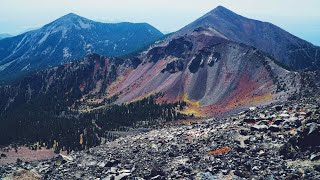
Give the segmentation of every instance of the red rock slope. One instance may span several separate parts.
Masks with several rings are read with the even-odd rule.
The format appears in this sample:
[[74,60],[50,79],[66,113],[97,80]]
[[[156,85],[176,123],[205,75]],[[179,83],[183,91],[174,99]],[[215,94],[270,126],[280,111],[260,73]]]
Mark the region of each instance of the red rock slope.
[[[189,102],[189,107],[185,110],[187,113],[204,116],[215,115],[233,110],[239,110],[247,107],[270,103],[288,98],[291,93],[299,88],[298,77],[295,73],[290,72],[282,68],[273,62],[269,57],[252,47],[230,41],[221,37],[212,29],[197,28],[195,31],[188,35],[157,44],[141,54],[139,58],[144,62],[135,69],[131,69],[118,78],[108,89],[108,96],[119,95],[118,103],[130,102],[155,93],[160,92],[164,93],[164,97],[158,100],[174,101],[183,100]],[[291,83],[296,85],[283,87],[285,83]]]

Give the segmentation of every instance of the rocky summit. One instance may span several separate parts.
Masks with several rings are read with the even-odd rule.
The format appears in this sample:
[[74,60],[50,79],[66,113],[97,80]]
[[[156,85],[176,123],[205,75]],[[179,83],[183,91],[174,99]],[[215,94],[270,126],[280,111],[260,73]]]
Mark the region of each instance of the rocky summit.
[[5,165],[0,168],[0,174],[2,178],[15,178],[23,176],[28,176],[34,179],[271,179],[320,179],[320,144],[317,140],[320,136],[320,113],[319,98],[308,99],[309,98],[274,104],[264,107],[252,107],[236,115],[223,119],[206,119],[196,122],[185,121],[172,124],[167,124],[149,131],[132,134],[84,151],[73,152],[68,155],[61,154],[52,159],[33,162],[23,162],[19,160],[14,164]]
[[320,57],[318,52],[320,48],[306,41],[295,36],[275,25],[271,23],[250,19],[240,15],[222,6],[218,6],[218,7],[209,12],[181,29],[174,34],[173,37],[187,34],[199,27],[209,27],[215,30],[216,35],[233,41],[253,46],[271,55],[279,62],[294,70],[305,69],[319,69],[320,65]]

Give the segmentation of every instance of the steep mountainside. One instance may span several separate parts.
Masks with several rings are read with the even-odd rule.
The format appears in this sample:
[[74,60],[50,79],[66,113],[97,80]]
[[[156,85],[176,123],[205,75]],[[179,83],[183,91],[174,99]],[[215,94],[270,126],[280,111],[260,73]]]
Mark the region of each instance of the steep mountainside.
[[83,60],[44,70],[34,73],[25,77],[21,80],[10,85],[0,87],[0,104],[1,114],[12,109],[19,109],[19,107],[33,100],[43,97],[52,98],[52,104],[56,104],[56,106],[62,106],[66,103],[70,107],[76,100],[80,100],[83,95],[95,92],[99,92],[99,94],[103,94],[105,92],[101,89],[105,89],[111,82],[115,80],[118,75],[117,69],[125,65],[130,67],[130,61],[124,63],[124,60],[116,58],[109,59],[96,54],[92,54],[85,57]]
[[219,36],[224,37],[232,41],[243,43],[257,48],[273,56],[278,61],[294,69],[304,69],[306,68],[315,69],[320,69],[320,47],[314,45],[293,35],[278,27],[270,23],[249,19],[239,15],[221,6],[219,6],[211,11],[175,33],[174,33],[173,37],[180,36],[190,32],[199,27],[210,27],[214,29]]
[[216,36],[216,32],[210,28],[206,29],[202,28],[198,28],[189,35],[177,38],[154,46],[147,51],[141,54],[140,58],[143,63],[128,73],[118,78],[119,80],[110,85],[108,91],[109,96],[118,95],[118,103],[126,102],[138,99],[160,91],[165,94],[162,100],[175,101],[187,101],[192,107],[186,112],[201,115],[216,115],[221,112],[225,112],[250,106],[268,103],[286,99],[299,89],[299,76],[297,73],[289,72],[273,62],[270,58],[256,49],[245,45],[236,43]]
[[95,22],[85,18],[72,14],[68,14],[37,30],[31,31],[15,37],[0,40],[0,80],[4,80],[11,79],[20,75],[28,72],[58,65],[72,61],[81,58],[89,53],[97,53],[111,57],[127,54],[146,46],[162,37],[162,33],[150,25],[145,23],[124,23],[112,24]]

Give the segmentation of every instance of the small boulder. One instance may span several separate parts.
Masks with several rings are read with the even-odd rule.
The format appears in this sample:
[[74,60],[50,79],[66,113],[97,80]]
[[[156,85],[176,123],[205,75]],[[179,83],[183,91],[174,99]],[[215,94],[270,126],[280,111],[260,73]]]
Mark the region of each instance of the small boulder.
[[318,154],[312,154],[310,157],[311,162],[312,161],[319,160],[320,158],[320,153],[316,153]]
[[318,128],[318,125],[315,123],[311,123],[309,126],[309,130],[308,135],[312,134],[317,132]]
[[254,131],[265,131],[269,128],[268,127],[267,125],[253,125],[252,127],[251,125],[251,130]]
[[320,165],[315,165],[314,168],[316,171],[320,172]]
[[151,178],[149,179],[151,180],[162,180],[162,177],[159,175],[156,176]]
[[277,125],[272,125],[270,126],[269,126],[268,130],[272,131],[273,132],[277,132],[281,131],[281,128]]
[[297,150],[289,143],[288,143],[284,144],[284,145],[280,147],[279,151],[280,155],[283,155],[285,159],[291,159],[295,158],[298,154]]
[[144,178],[146,179],[150,179],[158,176],[161,177],[165,177],[166,174],[165,173],[162,169],[158,168],[152,168],[152,169],[149,175]]
[[116,178],[113,179],[117,180],[121,180],[128,179],[128,176],[132,175],[130,174],[132,173],[122,173],[120,174],[114,177]]
[[239,145],[239,147],[244,149],[248,146],[246,145],[249,141],[250,136],[245,136],[238,134],[236,134],[234,138],[234,139]]
[[284,121],[283,119],[276,119],[273,123],[273,124],[278,125],[282,124]]
[[306,113],[306,117],[310,117],[312,114],[312,112],[310,111]]
[[208,155],[212,155],[225,154],[229,152],[230,150],[231,152],[231,148],[227,146],[225,146],[223,147],[218,149],[208,152]]
[[17,158],[16,162],[17,164],[21,164],[23,161],[19,158]]
[[256,123],[256,119],[250,118],[246,118],[242,121],[246,123],[252,124]]
[[99,162],[97,165],[102,168],[106,166],[106,163],[102,161],[103,162]]
[[306,116],[308,114],[305,112],[300,112],[299,114],[302,116]]
[[69,162],[74,160],[71,156],[60,154],[59,153],[59,158],[61,158],[66,161],[70,161]]
[[281,111],[283,107],[284,106],[278,105],[276,106],[274,106],[274,107],[276,111]]
[[284,118],[289,118],[290,116],[290,115],[286,113],[283,113],[279,115],[279,117]]
[[250,132],[249,131],[251,130],[247,129],[240,129],[239,132],[239,134],[245,136],[249,134]]
[[241,168],[236,170],[235,169],[234,173],[236,176],[247,179],[250,177],[250,172],[247,170],[243,168]]
[[4,155],[2,152],[1,157],[2,158],[6,158],[7,157],[5,153]]
[[110,160],[112,161],[108,161],[105,165],[107,167],[112,167],[120,163],[120,161],[116,160]]
[[110,170],[111,175],[112,174],[116,174],[118,169],[117,167],[111,167]]

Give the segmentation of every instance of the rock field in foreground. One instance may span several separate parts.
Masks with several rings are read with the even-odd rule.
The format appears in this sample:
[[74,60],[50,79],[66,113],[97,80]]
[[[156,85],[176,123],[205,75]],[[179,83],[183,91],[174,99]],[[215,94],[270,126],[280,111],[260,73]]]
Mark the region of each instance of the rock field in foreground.
[[225,119],[209,119],[201,123],[170,125],[133,136],[122,137],[114,141],[85,151],[75,152],[44,161],[30,162],[19,162],[0,167],[0,177],[13,178],[21,177],[21,174],[31,174],[34,179],[271,179],[320,179],[320,99],[304,99],[297,102],[287,102],[260,108],[254,108]]

